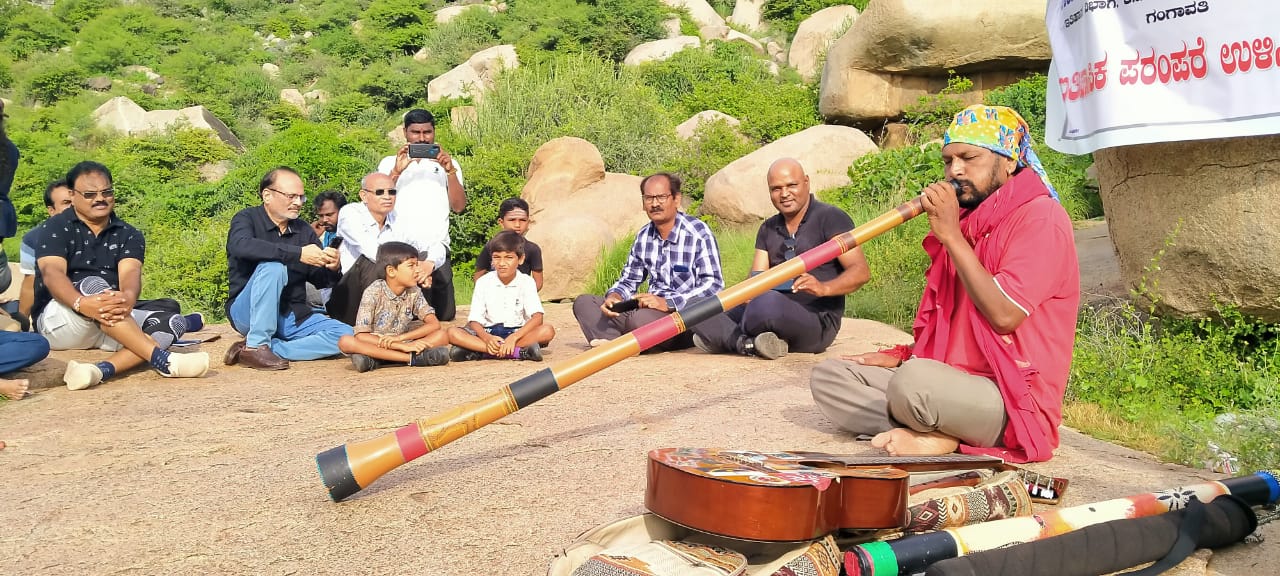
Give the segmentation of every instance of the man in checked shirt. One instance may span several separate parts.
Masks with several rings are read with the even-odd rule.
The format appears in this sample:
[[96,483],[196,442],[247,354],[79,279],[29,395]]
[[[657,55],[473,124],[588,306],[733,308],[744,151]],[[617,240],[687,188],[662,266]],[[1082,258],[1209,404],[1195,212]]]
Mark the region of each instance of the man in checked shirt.
[[[685,306],[693,300],[713,296],[724,287],[717,243],[707,224],[680,211],[681,199],[680,178],[670,173],[656,173],[643,179],[640,183],[642,206],[650,220],[637,234],[621,276],[604,296],[582,295],[574,301],[574,314],[591,346],[598,346]],[[689,348],[693,345],[691,334],[687,332],[649,349],[653,351],[665,351]],[[634,299],[639,308],[629,311],[613,311],[614,304]],[[638,288],[648,278],[648,292],[637,293]]]

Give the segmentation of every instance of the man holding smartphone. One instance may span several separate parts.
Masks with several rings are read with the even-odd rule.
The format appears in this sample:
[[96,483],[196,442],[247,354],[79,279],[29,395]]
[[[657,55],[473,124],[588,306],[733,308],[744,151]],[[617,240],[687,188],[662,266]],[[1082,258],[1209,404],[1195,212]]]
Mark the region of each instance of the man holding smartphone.
[[407,143],[393,156],[388,156],[380,162],[377,171],[390,176],[399,195],[396,209],[401,219],[415,224],[410,232],[414,246],[427,247],[419,256],[419,282],[429,303],[443,322],[452,320],[456,313],[452,267],[448,257],[450,212],[459,213],[466,208],[463,174],[456,160],[435,142],[435,117],[424,109],[412,109],[404,115],[403,130]]

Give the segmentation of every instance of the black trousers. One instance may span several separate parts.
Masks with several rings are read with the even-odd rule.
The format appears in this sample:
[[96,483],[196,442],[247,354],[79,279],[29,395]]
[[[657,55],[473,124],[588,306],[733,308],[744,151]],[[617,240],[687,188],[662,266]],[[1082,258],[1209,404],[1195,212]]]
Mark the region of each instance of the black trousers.
[[829,347],[839,330],[839,317],[823,318],[823,314],[810,309],[775,290],[770,290],[742,305],[697,324],[691,329],[704,342],[720,352],[740,352],[740,341],[765,332],[772,332],[788,343],[790,352],[819,353]]
[[435,268],[431,276],[431,287],[423,289],[423,293],[429,303],[435,311],[438,321],[453,321],[456,315],[456,306],[451,259],[447,259],[442,266]]

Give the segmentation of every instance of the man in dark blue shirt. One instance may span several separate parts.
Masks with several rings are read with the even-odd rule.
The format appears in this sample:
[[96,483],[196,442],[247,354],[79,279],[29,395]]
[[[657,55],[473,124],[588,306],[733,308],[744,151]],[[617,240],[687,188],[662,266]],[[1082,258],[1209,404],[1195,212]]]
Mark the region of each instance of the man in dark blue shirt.
[[286,166],[270,170],[262,179],[258,188],[263,204],[241,210],[232,218],[227,242],[229,297],[226,303],[227,315],[235,329],[247,337],[229,348],[224,360],[228,366],[240,362],[255,369],[270,370],[288,369],[289,360],[311,360],[339,354],[338,339],[353,332],[351,327],[327,316],[309,306],[305,285],[309,282],[318,288],[332,287],[341,277],[336,248],[322,248],[312,226],[299,218],[300,207],[305,203],[303,183],[296,171]]

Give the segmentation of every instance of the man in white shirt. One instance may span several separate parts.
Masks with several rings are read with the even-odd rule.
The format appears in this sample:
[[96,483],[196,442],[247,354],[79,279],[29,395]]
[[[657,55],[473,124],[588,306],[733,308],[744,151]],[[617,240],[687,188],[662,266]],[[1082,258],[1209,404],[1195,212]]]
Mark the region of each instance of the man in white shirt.
[[419,268],[429,273],[429,281],[423,284],[424,293],[441,321],[451,321],[456,313],[451,261],[448,257],[450,211],[460,213],[466,206],[462,171],[455,159],[435,143],[435,118],[429,111],[414,108],[404,115],[403,130],[407,142],[396,155],[383,158],[378,167],[378,172],[389,175],[399,193],[397,210],[402,220],[414,222],[413,231],[406,231],[421,251]]

